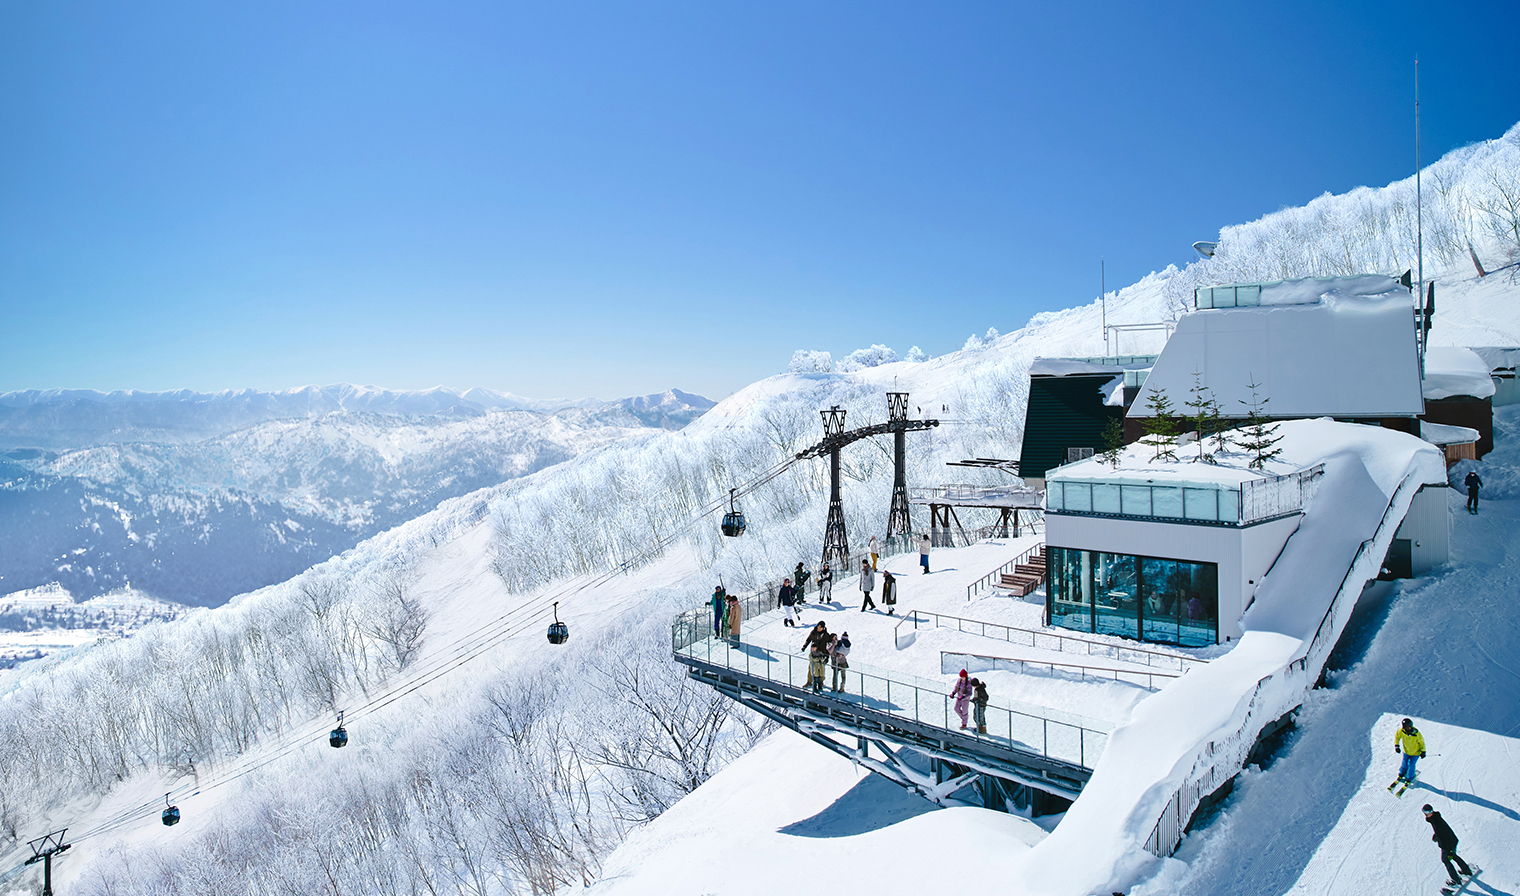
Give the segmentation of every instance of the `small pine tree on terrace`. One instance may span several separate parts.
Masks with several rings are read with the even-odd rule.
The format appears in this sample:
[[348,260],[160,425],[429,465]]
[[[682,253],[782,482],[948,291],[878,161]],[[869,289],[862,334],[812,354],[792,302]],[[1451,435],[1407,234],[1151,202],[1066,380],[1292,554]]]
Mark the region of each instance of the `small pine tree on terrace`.
[[1108,465],[1114,469],[1118,467],[1124,443],[1123,425],[1120,417],[1112,417],[1108,422],[1103,433],[1105,450],[1098,455],[1099,462]]
[[1253,456],[1247,467],[1261,471],[1268,462],[1281,455],[1282,451],[1274,446],[1283,438],[1277,434],[1276,424],[1271,422],[1265,414],[1266,406],[1270,399],[1259,395],[1260,384],[1255,381],[1253,375],[1248,387],[1251,393],[1251,401],[1239,400],[1249,408],[1245,424],[1241,429],[1236,441],[1240,448]]
[[1188,420],[1194,425],[1197,436],[1198,461],[1213,463],[1215,458],[1206,451],[1206,440],[1209,436],[1222,431],[1223,426],[1219,403],[1213,396],[1211,390],[1201,382],[1201,373],[1195,369],[1193,384],[1190,388],[1190,398],[1183,404],[1188,410]]
[[1146,401],[1146,406],[1151,415],[1145,419],[1143,424],[1146,434],[1140,442],[1153,450],[1152,460],[1168,459],[1174,461],[1178,460],[1175,453],[1175,438],[1178,433],[1179,427],[1170,398],[1166,395],[1164,390],[1158,389],[1150,391]]

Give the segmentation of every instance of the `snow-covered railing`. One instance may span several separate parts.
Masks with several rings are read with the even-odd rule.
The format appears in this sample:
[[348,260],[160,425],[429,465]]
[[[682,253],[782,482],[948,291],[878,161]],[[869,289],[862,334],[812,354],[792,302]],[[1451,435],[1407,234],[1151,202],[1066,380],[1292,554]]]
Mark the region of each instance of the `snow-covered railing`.
[[1009,657],[1002,657],[960,652],[941,651],[941,670],[943,674],[955,674],[958,669],[965,669],[969,672],[1008,671],[1023,674],[1045,670],[1052,676],[1059,675],[1071,676],[1079,680],[1111,681],[1136,685],[1149,690],[1157,690],[1167,682],[1178,678],[1181,673],[1173,672],[1129,670],[1106,667]]
[[1047,510],[1059,513],[1210,523],[1235,526],[1263,521],[1300,512],[1312,497],[1324,468],[1320,465],[1281,476],[1248,480],[1235,485],[1213,482],[1134,482],[1111,478],[1077,479],[1055,478],[1047,480]]
[[901,649],[900,629],[910,623],[915,631],[922,624],[932,627],[953,627],[959,632],[1000,640],[1033,648],[1076,653],[1080,650],[1084,656],[1102,656],[1122,662],[1130,662],[1153,667],[1164,666],[1173,668],[1180,674],[1195,666],[1207,665],[1207,660],[1126,645],[1085,639],[1069,634],[1019,628],[958,617],[912,610],[894,628],[894,644]]
[[1042,542],[1031,547],[1018,556],[985,575],[967,587],[967,600],[972,599],[977,592],[991,586],[1000,581],[1003,574],[1011,571],[1018,565],[1025,562],[1034,552],[1044,547]]
[[1011,485],[984,486],[965,484],[949,484],[933,487],[916,487],[908,490],[911,503],[939,503],[1037,508],[1041,506],[1041,492],[1022,485]]
[[1409,507],[1409,493],[1423,487],[1417,477],[1409,476],[1400,484],[1371,537],[1361,542],[1315,632],[1302,652],[1282,669],[1257,681],[1240,722],[1231,732],[1204,745],[1180,789],[1173,794],[1144,845],[1154,856],[1170,856],[1179,844],[1187,824],[1202,801],[1240,772],[1265,727],[1298,707],[1306,693],[1314,686],[1368,579],[1374,575],[1404,514],[1395,510]]
[[[975,728],[961,729],[948,682],[931,681],[904,674],[891,673],[852,663],[848,669],[843,692],[825,692],[830,699],[854,703],[875,713],[908,722],[957,732],[963,736],[995,742],[1035,755],[1089,769],[1103,752],[1112,724],[1053,709],[1008,701],[989,704],[986,714],[988,732],[980,735]],[[714,637],[702,624],[700,610],[678,615],[674,624],[675,659],[720,667],[783,688],[805,692],[810,659],[790,647],[757,641]]]

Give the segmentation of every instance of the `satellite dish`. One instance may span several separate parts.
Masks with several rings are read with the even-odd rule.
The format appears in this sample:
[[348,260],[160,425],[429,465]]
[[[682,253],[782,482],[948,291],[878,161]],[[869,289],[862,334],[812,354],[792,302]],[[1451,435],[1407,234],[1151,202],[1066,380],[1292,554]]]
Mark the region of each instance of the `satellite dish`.
[[1198,241],[1191,246],[1202,256],[1206,258],[1213,258],[1218,243],[1210,241]]

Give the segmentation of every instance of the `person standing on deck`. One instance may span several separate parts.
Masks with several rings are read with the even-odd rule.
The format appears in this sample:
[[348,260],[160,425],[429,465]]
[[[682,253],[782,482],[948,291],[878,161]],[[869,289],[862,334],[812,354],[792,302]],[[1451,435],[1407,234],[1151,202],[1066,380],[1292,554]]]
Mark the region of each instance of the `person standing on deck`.
[[831,569],[828,563],[824,562],[821,566],[817,579],[820,598],[820,602],[832,602],[831,595],[833,576]]
[[868,551],[870,556],[870,565],[872,570],[876,571],[878,567],[878,560],[879,548],[876,536],[872,535],[869,541]]
[[1395,752],[1404,754],[1397,780],[1412,782],[1416,774],[1416,761],[1426,756],[1426,745],[1422,735],[1414,726],[1411,719],[1405,718],[1395,736]]
[[809,571],[805,568],[803,563],[799,561],[793,573],[793,580],[798,604],[805,603],[806,583],[810,575]]
[[987,734],[986,719],[986,710],[990,698],[985,683],[975,677],[970,680],[973,690],[972,702],[974,707],[974,716],[977,732],[981,734]]
[[954,700],[954,710],[961,720],[960,729],[965,730],[968,726],[968,705],[973,690],[967,676],[967,670],[963,669],[959,673],[959,677],[950,695]]
[[725,623],[726,597],[725,590],[721,584],[715,588],[711,599],[711,603],[713,615],[714,637],[721,637]]
[[841,636],[834,641],[830,656],[833,673],[832,691],[836,693],[842,693],[845,689],[845,682],[848,666],[847,658],[851,645],[848,632],[843,632]]
[[929,556],[931,548],[931,542],[927,534],[920,534],[919,543],[920,562],[923,574],[927,574],[930,572],[929,565]]
[[742,608],[736,596],[727,594],[726,601],[726,616],[731,640],[735,643],[739,642],[742,613]]
[[795,590],[792,585],[790,578],[784,578],[778,593],[778,602],[786,614],[783,623],[785,627],[795,627],[794,606],[796,602]]
[[824,621],[820,620],[809,634],[802,647],[809,657],[808,675],[805,687],[817,693],[822,691],[824,673],[829,656],[832,637],[828,631]]
[[868,561],[861,560],[860,587],[863,594],[863,604],[860,612],[865,612],[869,609],[875,609],[875,605],[872,599],[872,593],[875,585],[874,574]]
[[897,581],[890,571],[882,571],[883,583],[883,605],[887,607],[888,615],[894,615],[897,601]]

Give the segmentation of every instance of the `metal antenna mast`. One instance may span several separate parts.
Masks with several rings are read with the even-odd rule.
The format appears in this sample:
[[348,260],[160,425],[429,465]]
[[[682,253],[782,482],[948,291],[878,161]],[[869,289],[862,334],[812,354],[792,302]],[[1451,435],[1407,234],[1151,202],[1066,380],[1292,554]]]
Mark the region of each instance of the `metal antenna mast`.
[[1417,221],[1417,260],[1419,287],[1416,296],[1418,306],[1421,310],[1420,316],[1422,324],[1419,335],[1420,363],[1420,374],[1423,381],[1425,371],[1425,350],[1427,341],[1428,327],[1424,312],[1425,302],[1425,283],[1423,275],[1423,257],[1422,218],[1423,208],[1421,187],[1420,117],[1418,75],[1418,57],[1415,61],[1415,107],[1416,151]]
[[69,849],[71,845],[63,842],[66,828],[27,843],[33,852],[33,856],[25,861],[24,865],[30,865],[42,860],[44,864],[44,887],[42,891],[42,896],[54,896],[51,884],[51,865],[53,856]]
[[829,450],[831,484],[830,499],[821,563],[836,563],[835,568],[846,574],[849,569],[849,546],[842,506],[840,474],[840,451],[844,443],[837,441],[837,437],[843,436],[846,411],[836,405],[821,413],[826,443],[834,436],[836,440]]
[[[894,480],[885,540],[890,544],[894,536],[906,534],[912,530],[906,483],[905,460],[905,441],[906,427],[894,425]],[[888,392],[888,424],[906,424],[909,392]]]

